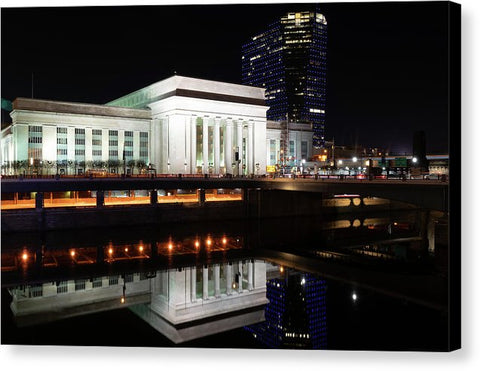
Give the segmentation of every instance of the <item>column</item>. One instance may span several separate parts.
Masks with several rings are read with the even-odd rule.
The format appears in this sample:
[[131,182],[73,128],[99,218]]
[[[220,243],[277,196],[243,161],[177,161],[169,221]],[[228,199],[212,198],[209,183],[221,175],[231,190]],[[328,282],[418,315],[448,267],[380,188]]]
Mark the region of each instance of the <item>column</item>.
[[183,170],[185,174],[190,173],[189,169],[192,167],[189,164],[191,160],[191,132],[190,123],[187,116],[183,116],[184,126],[184,131],[185,141],[184,145],[185,149],[184,166],[182,169]]
[[191,121],[191,158],[190,162],[191,162],[190,170],[191,174],[196,174],[197,156],[197,152],[196,145],[197,141],[196,132],[197,134],[196,127],[196,116],[192,116]]
[[215,293],[215,297],[218,298],[220,297],[220,267],[217,263],[215,266],[214,264],[214,283]]
[[43,209],[44,205],[44,196],[43,192],[37,192],[35,195],[35,207],[38,211],[39,210]]
[[233,124],[232,120],[228,117],[226,125],[225,140],[225,158],[226,172],[230,174],[232,174],[232,143],[233,129],[232,131]]
[[[240,119],[237,123],[237,148],[238,152],[239,160],[242,160],[242,149],[243,129],[243,123]],[[244,174],[242,172],[243,161],[239,163],[237,163],[237,167],[238,175]]]
[[203,289],[203,300],[207,300],[208,298],[208,267],[205,265],[204,264],[203,271],[203,283],[202,281]]
[[240,260],[238,264],[239,278],[238,287],[238,291],[240,294],[243,290],[243,286],[242,281],[243,281],[242,274],[243,276],[242,267],[242,263]]
[[200,206],[204,205],[206,200],[205,191],[205,189],[198,189],[197,191],[197,195],[198,203]]
[[154,190],[150,191],[150,204],[154,205],[157,204],[158,199],[158,195],[157,190]]
[[247,156],[247,168],[248,174],[251,174],[255,172],[254,160],[253,135],[253,122],[249,122],[248,125],[248,135]]
[[96,194],[96,206],[99,207],[103,207],[104,205],[104,191],[102,190],[98,190]]
[[251,260],[248,263],[248,289],[250,292],[253,288],[253,264]]
[[192,267],[194,268],[191,268],[191,274],[190,272],[191,278],[191,301],[192,303],[196,302],[196,267]]
[[232,291],[232,267],[231,263],[227,263],[226,268],[226,291],[227,295],[231,295]]
[[208,173],[208,118],[204,116],[203,121],[203,157],[202,155],[203,168],[202,170],[204,174]]
[[214,123],[214,133],[213,137],[214,143],[214,173],[219,175],[220,171],[220,118],[216,117]]

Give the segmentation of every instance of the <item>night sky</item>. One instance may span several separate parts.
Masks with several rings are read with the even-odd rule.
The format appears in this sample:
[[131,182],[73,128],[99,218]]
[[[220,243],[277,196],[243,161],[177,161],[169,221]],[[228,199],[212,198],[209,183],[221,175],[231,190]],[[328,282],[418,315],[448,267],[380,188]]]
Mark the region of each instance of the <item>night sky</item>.
[[[34,76],[33,98],[102,104],[175,74],[241,84],[241,46],[250,38],[289,11],[314,9],[314,4],[293,4],[205,5],[40,8],[3,8],[1,18],[1,78],[2,98],[10,100],[32,96],[32,72]],[[447,45],[447,4],[443,2],[408,2],[403,3],[319,3],[319,9],[326,16],[328,24],[328,54],[326,139],[334,137],[336,144],[361,145],[384,148],[397,152],[411,152],[413,133],[418,130],[426,131],[428,153],[448,152],[447,83],[448,50]]]

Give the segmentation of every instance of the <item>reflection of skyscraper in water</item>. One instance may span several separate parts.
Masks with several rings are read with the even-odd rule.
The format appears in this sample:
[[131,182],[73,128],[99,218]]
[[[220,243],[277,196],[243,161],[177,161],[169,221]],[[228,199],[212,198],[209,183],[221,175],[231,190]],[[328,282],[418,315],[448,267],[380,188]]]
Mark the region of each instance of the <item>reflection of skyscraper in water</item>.
[[325,349],[327,345],[326,310],[326,281],[318,278],[313,275],[286,271],[284,275],[267,280],[267,298],[269,302],[265,308],[265,322],[245,327],[258,341],[272,348],[298,348]]

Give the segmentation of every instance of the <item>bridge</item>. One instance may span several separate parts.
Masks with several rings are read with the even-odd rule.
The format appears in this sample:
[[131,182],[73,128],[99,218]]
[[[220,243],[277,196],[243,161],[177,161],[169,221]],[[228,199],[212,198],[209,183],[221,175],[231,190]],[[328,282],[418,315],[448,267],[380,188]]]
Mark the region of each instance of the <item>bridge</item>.
[[43,192],[92,191],[97,191],[97,205],[103,204],[103,191],[122,190],[146,190],[152,193],[152,202],[156,203],[156,190],[199,190],[199,202],[204,201],[205,195],[204,191],[210,189],[273,190],[320,193],[326,198],[338,195],[353,194],[362,197],[376,197],[408,203],[423,208],[441,211],[449,211],[449,183],[439,180],[361,179],[350,178],[344,179],[338,177],[330,178],[299,178],[295,179],[283,178],[276,179],[263,177],[247,178],[189,177],[190,176],[179,176],[126,177],[104,178],[20,178],[2,179],[1,186],[2,200],[4,194],[35,192],[41,197]]

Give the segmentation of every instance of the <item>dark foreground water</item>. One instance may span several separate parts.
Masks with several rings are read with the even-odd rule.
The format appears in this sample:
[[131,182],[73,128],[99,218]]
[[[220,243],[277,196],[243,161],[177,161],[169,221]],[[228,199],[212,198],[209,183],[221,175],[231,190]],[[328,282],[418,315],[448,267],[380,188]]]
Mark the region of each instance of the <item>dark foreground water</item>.
[[[445,281],[446,274],[445,249],[442,238],[442,220],[438,220],[436,250],[427,252],[419,237],[419,214],[415,211],[351,216],[337,216],[328,220],[314,218],[282,219],[251,223],[224,223],[214,226],[203,224],[147,227],[128,230],[99,230],[59,232],[40,235],[2,236],[2,344],[131,346],[158,347],[335,349],[356,350],[410,350],[443,351],[448,349],[448,318]],[[111,276],[123,271],[130,275],[186,269],[195,265],[200,272],[200,267],[242,262],[244,268],[249,260],[265,268],[266,304],[260,307],[264,320],[176,344],[161,332],[151,326],[126,306],[119,305],[117,309],[106,309],[47,322],[48,311],[55,312],[55,307],[44,308],[36,314],[34,287],[46,282],[54,282],[57,289],[68,279],[80,283],[85,276],[95,283],[95,276]],[[10,306],[13,292],[28,292],[35,324],[26,325],[14,315]],[[223,267],[219,276],[223,279],[226,273]],[[195,249],[195,241],[202,245]]]

